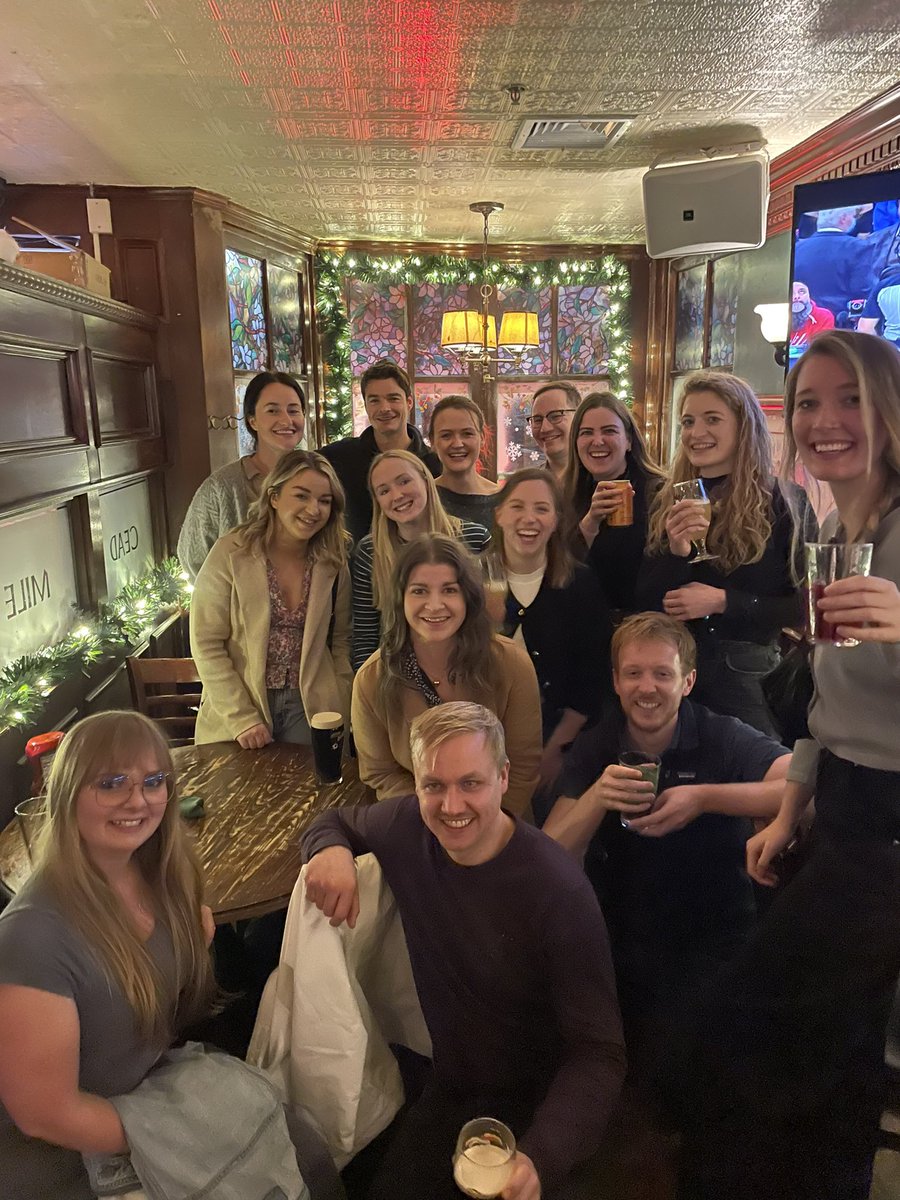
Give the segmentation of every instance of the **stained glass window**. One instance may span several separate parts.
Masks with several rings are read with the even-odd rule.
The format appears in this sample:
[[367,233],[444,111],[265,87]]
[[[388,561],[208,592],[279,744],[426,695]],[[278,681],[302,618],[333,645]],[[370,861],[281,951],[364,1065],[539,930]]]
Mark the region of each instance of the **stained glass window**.
[[350,328],[350,359],[351,373],[355,379],[379,359],[389,358],[405,370],[407,366],[407,297],[405,285],[390,285],[386,287],[351,279],[348,282],[348,309]]
[[226,249],[226,275],[231,333],[233,366],[236,370],[259,371],[268,368],[268,357],[263,288],[262,264],[260,260]]
[[351,394],[352,434],[358,436],[368,426],[369,422],[362,397],[358,377],[352,381]]
[[502,478],[523,467],[540,465],[544,460],[544,456],[534,443],[526,419],[530,411],[532,396],[538,385],[529,383],[497,381],[497,478]]
[[[519,288],[505,288],[500,286],[497,291],[500,314],[506,311],[529,311],[538,313],[539,337],[540,347],[532,353],[525,356],[518,367],[507,359],[501,358],[498,373],[502,375],[549,375],[551,371],[551,288],[547,287],[536,292]],[[498,330],[501,323],[498,318]]]
[[273,362],[273,370],[304,375],[302,325],[302,310],[297,270],[289,270],[272,263],[267,263]]
[[467,368],[452,355],[442,349],[440,344],[442,312],[464,310],[470,307],[468,286],[464,283],[453,285],[443,285],[432,283],[422,283],[412,287],[415,303],[414,312],[415,370],[417,376],[441,376],[467,374]]
[[603,286],[560,286],[558,290],[557,313],[557,335],[558,369],[561,374],[600,374],[606,372],[609,356],[608,344],[602,326],[610,305],[607,288]]
[[414,392],[415,399],[414,408],[414,423],[426,438],[427,436],[431,413],[435,405],[447,395],[471,395],[468,382],[463,380],[457,381],[436,381],[420,382],[415,385]]

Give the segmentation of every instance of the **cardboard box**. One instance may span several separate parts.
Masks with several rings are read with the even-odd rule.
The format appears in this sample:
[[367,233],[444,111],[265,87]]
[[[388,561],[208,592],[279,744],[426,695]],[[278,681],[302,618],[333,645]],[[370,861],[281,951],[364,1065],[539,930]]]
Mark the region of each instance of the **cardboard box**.
[[20,251],[16,262],[16,266],[47,275],[82,288],[101,296],[110,297],[110,270],[91,256],[80,250],[47,250],[37,251]]

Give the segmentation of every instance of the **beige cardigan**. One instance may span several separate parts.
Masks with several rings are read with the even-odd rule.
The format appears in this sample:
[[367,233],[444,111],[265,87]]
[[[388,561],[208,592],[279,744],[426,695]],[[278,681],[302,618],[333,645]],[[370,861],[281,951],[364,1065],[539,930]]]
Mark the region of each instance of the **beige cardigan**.
[[[196,724],[195,740],[197,744],[232,740],[255,724],[272,725],[265,680],[270,616],[265,554],[242,546],[233,532],[218,539],[199,571],[191,601],[190,622],[191,649],[203,684],[203,696]],[[335,613],[331,650],[326,643],[332,615],[333,568],[314,563],[300,657],[299,687],[307,719],[319,711],[340,711],[347,722],[352,675],[349,656],[351,624],[351,586],[347,566],[340,569],[334,607]]]
[[[359,765],[360,780],[376,790],[378,800],[415,792],[409,741],[409,726],[412,719],[428,707],[419,691],[411,687],[405,688],[400,702],[387,715],[378,692],[381,650],[368,657],[354,679],[352,698],[352,724]],[[539,687],[533,664],[526,650],[505,637],[497,636],[495,642],[501,660],[500,685],[488,705],[503,723],[510,766],[509,788],[503,804],[513,812],[521,815],[527,810],[537,783],[542,747],[542,729]]]

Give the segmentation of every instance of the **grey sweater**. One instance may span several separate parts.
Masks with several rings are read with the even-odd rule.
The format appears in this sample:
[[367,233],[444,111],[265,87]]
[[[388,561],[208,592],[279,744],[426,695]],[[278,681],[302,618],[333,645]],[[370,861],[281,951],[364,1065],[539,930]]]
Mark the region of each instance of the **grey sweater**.
[[258,497],[260,473],[248,474],[249,455],[221,468],[208,477],[200,486],[192,499],[178,539],[177,554],[182,566],[194,580],[213,545],[220,537],[247,519],[249,507]]
[[[851,647],[816,645],[812,659],[815,690],[809,713],[809,727],[813,738],[795,743],[788,779],[814,786],[820,748],[824,747],[845,761],[880,770],[900,772],[900,643],[873,642]],[[900,511],[898,507],[882,519],[876,532],[871,575],[900,583]],[[837,514],[832,514],[822,526],[821,540],[826,541],[836,532]]]

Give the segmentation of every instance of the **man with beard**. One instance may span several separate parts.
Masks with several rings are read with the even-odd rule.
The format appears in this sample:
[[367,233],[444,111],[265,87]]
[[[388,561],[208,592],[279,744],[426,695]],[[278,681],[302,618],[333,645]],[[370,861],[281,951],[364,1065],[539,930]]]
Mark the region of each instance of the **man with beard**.
[[835,317],[831,311],[814,303],[810,295],[808,286],[804,282],[794,281],[792,291],[792,301],[790,345],[793,352],[802,353],[807,349],[811,340],[820,333],[835,327]]

